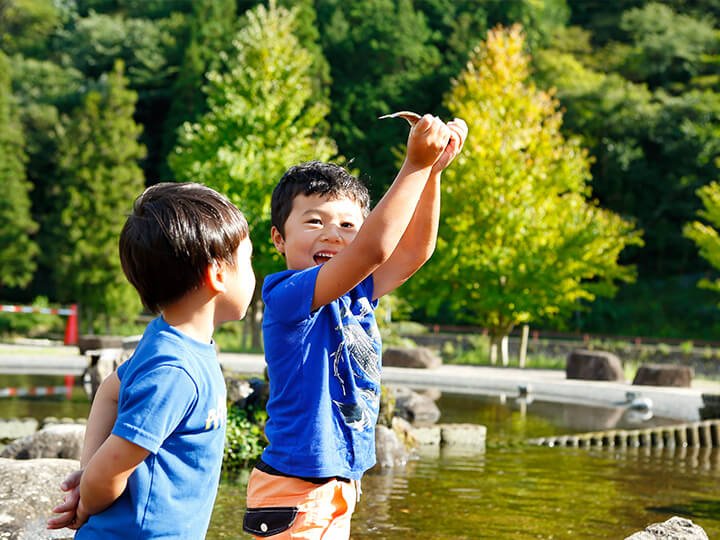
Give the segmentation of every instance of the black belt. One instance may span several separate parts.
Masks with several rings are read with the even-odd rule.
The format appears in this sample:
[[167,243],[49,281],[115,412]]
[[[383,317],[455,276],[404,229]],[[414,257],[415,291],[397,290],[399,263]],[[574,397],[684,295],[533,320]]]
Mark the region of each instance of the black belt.
[[324,484],[333,480],[336,480],[349,483],[351,479],[339,476],[323,477],[307,477],[289,474],[277,470],[260,459],[255,465],[256,469],[271,475],[293,478],[297,478],[314,484]]

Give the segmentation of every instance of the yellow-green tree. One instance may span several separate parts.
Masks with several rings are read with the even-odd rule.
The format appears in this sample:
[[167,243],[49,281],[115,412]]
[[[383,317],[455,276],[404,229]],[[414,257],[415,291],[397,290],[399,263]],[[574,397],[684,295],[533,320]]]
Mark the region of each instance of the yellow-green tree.
[[[714,268],[720,270],[720,235],[718,231],[720,227],[720,184],[716,181],[697,190],[697,194],[702,201],[703,209],[698,212],[698,216],[706,220],[709,224],[696,221],[687,224],[684,228],[685,236],[693,240],[699,250],[701,256],[705,258]],[[720,292],[720,279],[713,280],[704,279],[697,283],[700,287]]]
[[489,32],[486,41],[472,53],[466,69],[453,84],[445,103],[452,115],[465,119],[471,129],[464,150],[444,175],[441,221],[436,254],[406,288],[417,307],[423,306],[431,315],[443,306],[452,309],[460,319],[485,326],[491,335],[494,351],[517,323],[559,317],[578,308],[581,300],[592,301],[596,295],[614,295],[617,280],[632,281],[635,269],[618,264],[618,256],[627,244],[641,244],[641,234],[627,221],[591,201],[589,157],[577,138],[565,138],[561,132],[562,115],[552,94],[539,90],[529,79],[529,57],[525,52],[525,38],[520,26],[507,29],[499,27]]

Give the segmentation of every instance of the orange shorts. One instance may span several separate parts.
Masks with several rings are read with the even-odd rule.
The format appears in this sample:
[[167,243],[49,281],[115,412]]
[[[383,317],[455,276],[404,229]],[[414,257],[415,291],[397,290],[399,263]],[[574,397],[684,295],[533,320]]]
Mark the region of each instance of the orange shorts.
[[256,538],[270,538],[280,540],[348,540],[350,533],[350,523],[358,495],[359,482],[353,481],[347,482],[333,479],[324,484],[316,484],[296,478],[272,475],[254,468],[251,473],[247,490],[247,511],[244,521],[244,530],[251,533]]

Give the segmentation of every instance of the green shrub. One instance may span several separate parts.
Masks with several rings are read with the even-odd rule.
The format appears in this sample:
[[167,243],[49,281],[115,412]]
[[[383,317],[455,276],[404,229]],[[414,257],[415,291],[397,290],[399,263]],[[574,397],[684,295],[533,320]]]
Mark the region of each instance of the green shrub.
[[223,464],[224,472],[238,472],[247,468],[260,456],[266,444],[261,426],[252,422],[248,419],[246,411],[235,406],[228,406],[227,427]]
[[[35,313],[6,313],[0,312],[0,334],[8,336],[15,335],[29,336],[31,337],[46,336],[50,334],[63,334],[66,322],[66,317],[55,315]],[[32,302],[32,307],[39,308],[44,308],[51,307],[47,298],[43,297],[38,297]]]

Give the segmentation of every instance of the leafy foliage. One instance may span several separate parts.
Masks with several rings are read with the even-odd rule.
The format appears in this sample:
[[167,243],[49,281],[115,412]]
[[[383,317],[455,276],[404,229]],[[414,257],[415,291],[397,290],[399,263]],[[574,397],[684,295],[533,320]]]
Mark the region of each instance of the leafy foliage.
[[9,63],[6,56],[0,51],[0,286],[19,287],[27,285],[32,278],[36,265],[34,259],[38,252],[38,248],[31,236],[37,229],[37,224],[32,220],[29,193],[33,186],[27,180],[25,169],[26,156],[24,135],[12,94],[9,73]]
[[28,55],[44,53],[50,36],[58,23],[58,14],[52,0],[0,0],[0,49],[9,55],[20,53]]
[[[185,122],[195,122],[199,116],[207,111],[205,96],[202,90],[206,73],[218,69],[221,65],[219,53],[230,49],[230,44],[237,22],[235,15],[236,7],[235,0],[214,0],[207,2],[193,2],[193,12],[189,19],[189,41],[185,49],[177,77],[173,83],[171,103],[165,122],[163,137],[163,160],[169,154],[176,144],[178,127]],[[168,179],[172,176],[167,164],[161,166],[161,177]]]
[[621,69],[629,79],[647,81],[653,86],[664,86],[670,83],[684,82],[700,72],[704,55],[716,49],[719,43],[718,34],[711,21],[673,12],[671,7],[655,2],[650,2],[642,7],[631,9],[623,13],[620,22],[620,29],[627,33],[633,46],[628,53]]
[[[703,203],[703,209],[697,214],[709,223],[697,221],[687,224],[684,229],[684,234],[696,244],[702,256],[716,269],[720,270],[720,235],[718,231],[720,227],[720,184],[713,182],[699,189],[696,193]],[[713,280],[704,279],[698,284],[702,287],[720,292],[720,279]]]
[[226,437],[223,461],[223,469],[227,472],[235,472],[245,469],[262,454],[263,449],[266,445],[261,426],[249,420],[246,411],[236,406],[232,405],[228,407]]
[[313,91],[310,75],[311,55],[299,46],[292,33],[294,13],[271,3],[270,7],[258,6],[247,14],[248,23],[235,37],[233,54],[225,56],[226,71],[208,73],[207,96],[209,111],[195,123],[186,123],[182,128],[178,145],[169,160],[176,179],[201,182],[227,195],[246,214],[254,240],[254,267],[260,278],[280,268],[280,261],[269,240],[270,222],[270,200],[273,187],[290,165],[313,159],[327,160],[336,153],[335,145],[321,130],[327,108],[324,104],[310,101]]
[[77,301],[92,320],[92,313],[136,315],[140,309],[137,295],[125,278],[121,269],[117,245],[121,229],[136,197],[144,189],[144,179],[137,162],[144,156],[145,149],[137,142],[141,129],[132,118],[136,97],[135,93],[127,89],[122,62],[118,61],[113,72],[104,79],[104,91],[93,90],[86,95],[82,107],[76,110],[70,119],[60,141],[60,168],[62,172],[64,201],[57,216],[58,224],[62,227],[55,253],[63,301]]
[[566,139],[560,131],[562,119],[557,103],[549,93],[537,89],[528,79],[529,58],[524,51],[524,37],[519,26],[491,31],[485,44],[471,55],[471,60],[448,96],[448,107],[452,114],[465,119],[472,128],[462,154],[446,173],[443,182],[443,205],[437,253],[411,282],[410,293],[432,314],[447,302],[464,320],[486,326],[494,338],[506,336],[516,323],[552,318],[577,308],[579,300],[615,293],[615,281],[631,281],[634,269],[618,265],[618,256],[625,246],[642,242],[631,224],[589,200],[589,161],[577,138]]

